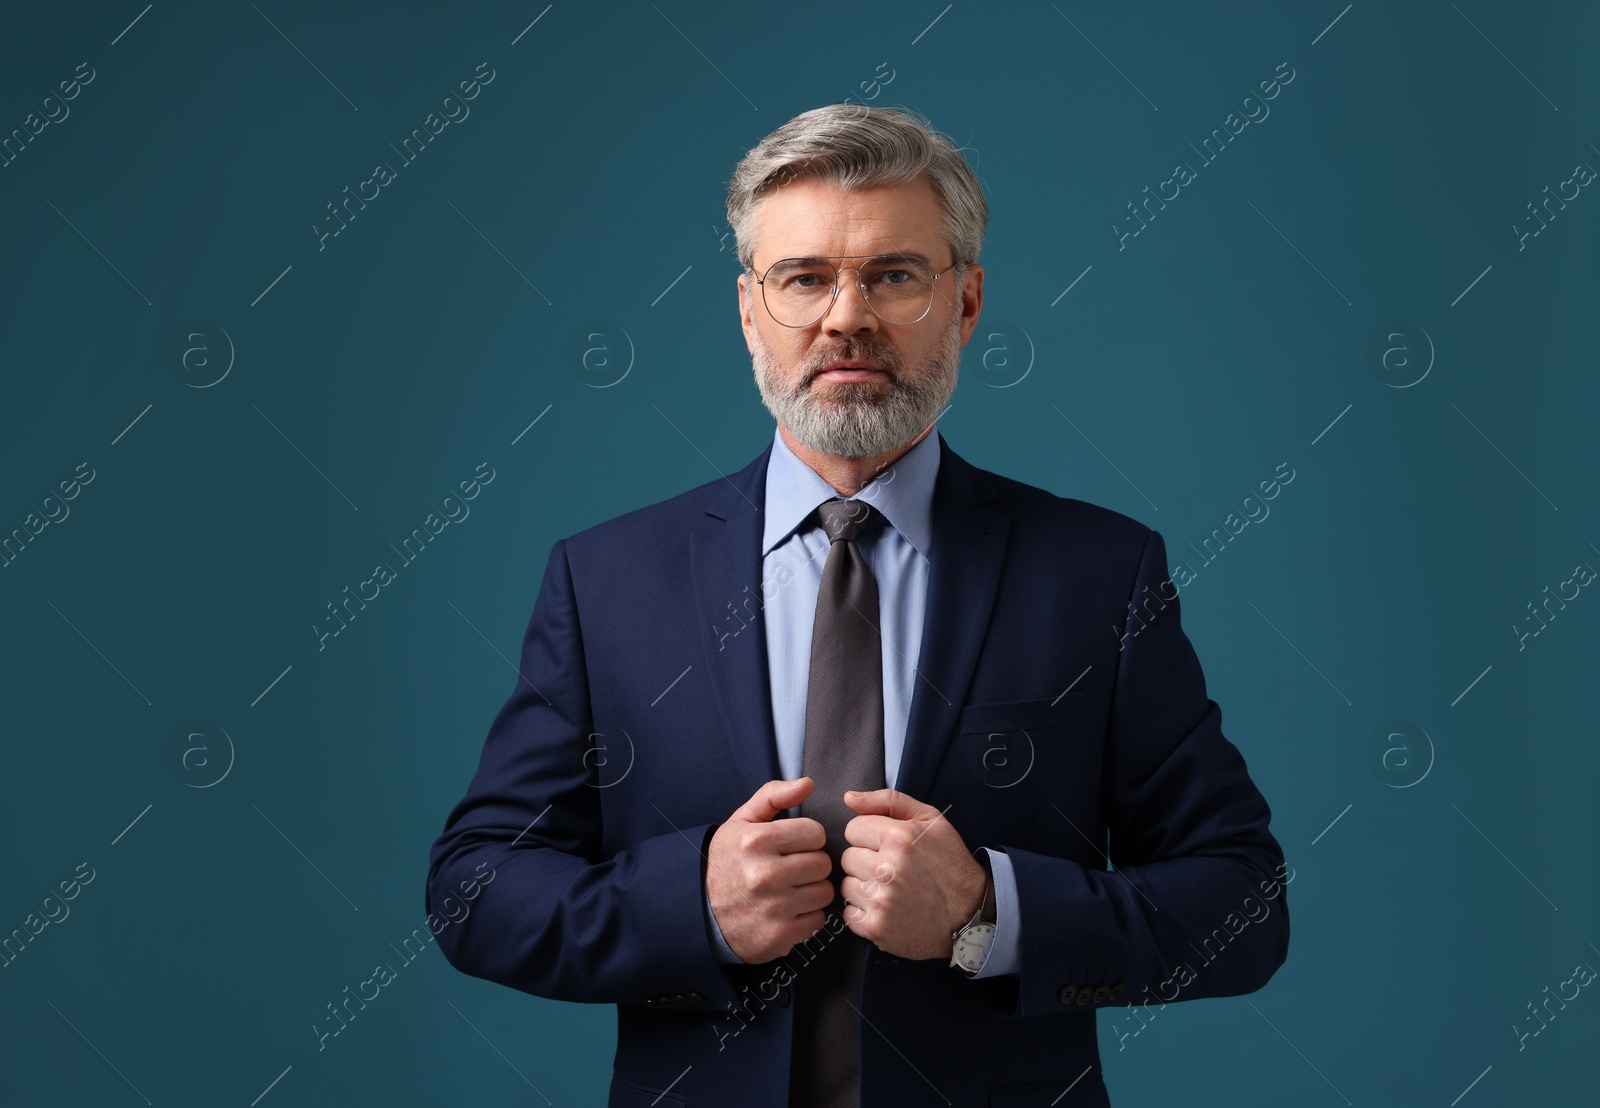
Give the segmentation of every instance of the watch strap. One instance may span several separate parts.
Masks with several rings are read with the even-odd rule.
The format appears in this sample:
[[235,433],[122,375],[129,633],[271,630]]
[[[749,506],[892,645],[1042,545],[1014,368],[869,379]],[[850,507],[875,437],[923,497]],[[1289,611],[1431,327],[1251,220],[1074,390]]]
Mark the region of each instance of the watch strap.
[[977,912],[965,927],[980,921],[993,923],[997,921],[997,912],[996,891],[989,854],[986,849],[980,848],[973,853],[983,869],[986,881],[984,894]]

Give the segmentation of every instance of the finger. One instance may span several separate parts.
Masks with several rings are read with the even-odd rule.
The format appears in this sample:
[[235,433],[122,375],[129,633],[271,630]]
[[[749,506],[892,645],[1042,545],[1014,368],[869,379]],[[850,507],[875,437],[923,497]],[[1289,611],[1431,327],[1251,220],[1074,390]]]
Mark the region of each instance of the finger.
[[825,911],[818,909],[811,911],[800,913],[794,917],[794,921],[797,926],[803,928],[807,935],[814,934],[825,926],[827,917]]
[[746,822],[770,822],[777,818],[784,810],[802,802],[811,793],[814,783],[808,776],[789,781],[773,780],[765,783],[743,804],[731,815],[730,819]]
[[866,910],[883,910],[890,902],[888,895],[888,888],[885,883],[871,879],[864,880],[854,877],[844,877],[840,884],[840,894],[843,899]]
[[844,829],[845,841],[850,845],[876,851],[883,849],[885,835],[892,829],[901,826],[902,821],[880,814],[856,815],[847,822]]
[[795,903],[808,911],[822,912],[834,900],[835,890],[832,881],[821,880],[810,883],[796,886],[794,893]]
[[773,872],[777,881],[789,886],[799,887],[814,883],[829,883],[834,876],[833,861],[827,853],[820,851],[781,855],[775,862]]
[[876,871],[881,862],[881,855],[875,850],[859,846],[849,846],[842,851],[840,857],[840,869],[843,875],[869,881],[875,877]]
[[824,851],[827,833],[813,820],[797,818],[793,819],[778,819],[759,826],[751,835],[752,849],[757,852],[772,855],[786,855]]
[[826,831],[820,822],[811,817],[795,817],[773,821],[768,832],[775,849],[780,853],[822,851],[826,844]]
[[897,790],[885,788],[866,792],[851,790],[846,791],[843,798],[846,805],[859,814],[882,815],[904,820],[925,820],[937,818],[940,814],[938,809]]

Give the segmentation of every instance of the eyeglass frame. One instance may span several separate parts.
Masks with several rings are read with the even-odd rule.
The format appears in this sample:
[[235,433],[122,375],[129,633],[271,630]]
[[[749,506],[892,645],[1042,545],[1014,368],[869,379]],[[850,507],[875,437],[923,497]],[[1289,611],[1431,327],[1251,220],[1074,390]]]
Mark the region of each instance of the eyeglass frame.
[[[917,319],[906,323],[891,321],[883,317],[874,306],[861,280],[860,267],[842,267],[833,264],[835,258],[841,260],[891,258],[904,258],[923,262],[931,267],[931,262],[917,254],[891,251],[868,255],[847,255],[827,256],[805,255],[781,258],[773,262],[758,277],[753,267],[745,266],[746,270],[762,288],[763,305],[769,318],[780,325],[794,329],[809,327],[825,317],[832,310],[840,291],[843,271],[853,270],[857,273],[855,284],[869,310],[883,322],[892,326],[913,326],[925,319],[932,308],[937,290],[937,280],[951,270],[969,264],[958,260],[933,275],[928,305]],[[836,277],[831,286],[830,300],[818,315],[806,323],[794,324],[785,323],[773,315],[766,301],[765,280],[772,268],[785,261],[825,261],[836,271]]]

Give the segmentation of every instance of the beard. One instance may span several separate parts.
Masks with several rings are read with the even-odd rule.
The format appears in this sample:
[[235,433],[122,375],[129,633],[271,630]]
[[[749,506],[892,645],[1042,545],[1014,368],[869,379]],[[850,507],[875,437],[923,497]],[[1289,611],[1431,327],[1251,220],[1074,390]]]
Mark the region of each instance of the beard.
[[[752,358],[755,378],[763,403],[776,420],[807,448],[833,455],[852,458],[870,457],[889,452],[916,437],[935,420],[953,394],[957,383],[960,353],[960,305],[923,364],[909,371],[894,348],[852,339],[841,348],[806,358],[792,386],[786,385],[781,365],[756,330]],[[830,361],[866,362],[885,371],[886,379],[818,384],[816,377]]]

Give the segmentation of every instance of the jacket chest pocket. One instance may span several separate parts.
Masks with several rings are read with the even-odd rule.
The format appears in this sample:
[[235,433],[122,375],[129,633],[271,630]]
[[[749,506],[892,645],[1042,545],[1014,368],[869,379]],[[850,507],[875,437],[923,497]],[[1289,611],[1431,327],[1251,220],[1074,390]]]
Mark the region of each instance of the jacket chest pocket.
[[1039,768],[1043,753],[1051,763],[1059,762],[1058,746],[1070,740],[1070,729],[1082,721],[1086,698],[1079,693],[1061,696],[969,704],[961,712],[955,741],[959,772],[969,780],[995,790],[1017,789],[1019,795],[1033,790],[1025,787]]

